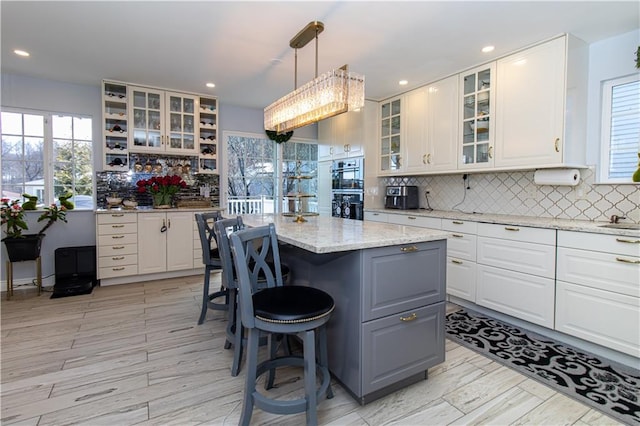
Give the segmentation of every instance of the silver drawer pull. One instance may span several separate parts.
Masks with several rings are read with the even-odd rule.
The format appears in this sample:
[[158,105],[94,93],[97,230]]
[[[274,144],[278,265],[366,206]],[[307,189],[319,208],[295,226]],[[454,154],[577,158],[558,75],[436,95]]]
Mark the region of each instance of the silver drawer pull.
[[126,258],[123,256],[119,256],[117,257],[112,257],[112,260],[116,261],[118,260],[122,260]]
[[125,267],[121,267],[117,268],[112,268],[113,271],[121,271],[125,269]]
[[640,240],[631,240],[616,238],[616,241],[623,243],[629,243],[636,244],[640,244]]
[[459,265],[463,264],[463,262],[459,260],[453,259],[450,261],[455,264],[459,264]]
[[520,229],[516,227],[508,227],[508,226],[504,228],[505,230],[512,231],[519,231]]
[[110,216],[115,217],[122,217],[125,215],[123,214],[113,214]]
[[616,256],[616,260],[620,262],[635,264],[640,264],[640,260],[631,260],[623,258],[617,257]]
[[413,252],[418,251],[418,248],[415,246],[411,246],[407,247],[402,247],[400,250],[403,252]]
[[464,222],[460,221],[454,221],[456,220],[452,221],[453,224],[460,225],[464,224]]
[[413,220],[417,219],[417,218],[412,216],[408,216],[408,219]]
[[112,225],[112,228],[122,228],[126,225]]
[[413,321],[417,319],[417,315],[416,313],[412,313],[412,314],[406,317],[402,317],[401,315],[400,320],[403,322],[408,322]]
[[115,246],[111,248],[115,250],[123,249],[126,247],[122,246]]
[[454,237],[459,238],[463,238],[463,235],[461,234],[451,234],[453,238]]
[[116,235],[111,237],[113,238],[111,239],[120,239],[124,238],[124,235]]

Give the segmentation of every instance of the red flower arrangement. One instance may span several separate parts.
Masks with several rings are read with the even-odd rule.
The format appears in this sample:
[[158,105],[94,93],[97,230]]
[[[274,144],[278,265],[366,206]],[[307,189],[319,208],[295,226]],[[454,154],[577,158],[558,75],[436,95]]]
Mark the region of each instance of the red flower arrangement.
[[149,193],[153,197],[154,205],[157,206],[164,206],[171,205],[172,197],[182,188],[186,188],[187,184],[180,176],[176,175],[168,176],[158,176],[147,179],[139,180],[137,183],[138,193]]

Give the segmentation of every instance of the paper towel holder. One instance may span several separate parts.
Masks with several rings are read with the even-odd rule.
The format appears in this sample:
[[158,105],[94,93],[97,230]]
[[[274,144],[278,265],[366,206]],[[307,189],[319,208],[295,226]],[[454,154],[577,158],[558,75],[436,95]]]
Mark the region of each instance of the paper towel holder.
[[580,182],[580,171],[577,169],[539,169],[534,172],[534,183],[537,185],[564,186],[577,186]]

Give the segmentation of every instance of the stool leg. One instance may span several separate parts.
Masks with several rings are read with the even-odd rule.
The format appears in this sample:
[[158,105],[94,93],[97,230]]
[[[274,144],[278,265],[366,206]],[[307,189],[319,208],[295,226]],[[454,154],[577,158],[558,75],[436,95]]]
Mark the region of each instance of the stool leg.
[[41,262],[41,258],[39,255],[36,260],[36,272],[37,276],[36,280],[38,292],[38,296],[41,295],[42,287],[42,273]]
[[13,270],[12,263],[9,261],[6,262],[7,278],[7,300],[11,300],[10,299],[13,294]]
[[[234,304],[233,318],[234,324],[234,355],[231,373],[234,377],[238,375],[240,370],[240,366],[242,362],[242,357],[244,348],[243,341],[244,328],[243,327],[240,318],[240,307],[237,298]],[[233,289],[234,297],[237,297],[237,290]],[[233,297],[230,302],[233,303]]]
[[[268,347],[269,359],[275,359],[277,355],[278,343],[278,338],[286,339],[286,335],[269,334],[267,337],[268,341],[267,340]],[[265,390],[268,390],[274,387],[275,378],[276,372],[276,368],[270,369],[266,380],[265,381]]]
[[[319,360],[321,365],[328,368],[328,362],[327,339],[327,333],[326,328],[324,325],[319,328],[318,334],[319,340]],[[329,385],[327,389],[326,396],[327,399],[330,399],[334,397],[332,390],[331,384],[329,381]]]
[[251,419],[253,408],[253,394],[255,390],[258,361],[259,339],[260,331],[254,328],[248,329],[247,346],[246,379],[242,413],[240,420],[240,425],[245,426],[249,426]]
[[229,336],[233,334],[234,336],[233,341],[235,341],[235,306],[237,301],[236,296],[236,289],[229,288],[227,292],[228,306],[228,314],[226,330],[227,338],[224,344],[224,349],[229,349],[233,344],[233,342],[229,340]]
[[200,325],[204,322],[206,315],[208,305],[208,301],[210,278],[210,270],[207,265],[205,268],[205,273],[203,289],[203,295],[201,313],[198,321],[198,325]]
[[304,333],[303,343],[304,359],[304,371],[305,393],[306,403],[307,407],[306,412],[306,425],[317,425],[317,408],[316,385],[316,373],[315,334],[314,330],[309,330]]

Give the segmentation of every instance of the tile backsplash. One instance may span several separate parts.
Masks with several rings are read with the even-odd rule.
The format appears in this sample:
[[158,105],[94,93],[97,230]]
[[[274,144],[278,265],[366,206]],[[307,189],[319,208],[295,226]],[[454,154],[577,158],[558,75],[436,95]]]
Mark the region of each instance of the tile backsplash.
[[[596,221],[606,220],[614,214],[626,217],[630,221],[640,224],[640,185],[612,185],[594,184],[595,172],[593,168],[581,169],[581,181],[576,187],[538,185],[534,184],[534,171],[479,173],[468,173],[469,179],[465,182],[462,174],[429,176],[390,177],[380,179],[382,186],[391,185],[417,185],[421,191],[420,208],[428,208],[424,193],[429,190],[428,201],[430,207],[437,210],[453,210],[467,212],[489,213]],[[379,194],[385,194],[381,187]]]

